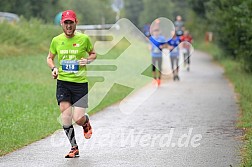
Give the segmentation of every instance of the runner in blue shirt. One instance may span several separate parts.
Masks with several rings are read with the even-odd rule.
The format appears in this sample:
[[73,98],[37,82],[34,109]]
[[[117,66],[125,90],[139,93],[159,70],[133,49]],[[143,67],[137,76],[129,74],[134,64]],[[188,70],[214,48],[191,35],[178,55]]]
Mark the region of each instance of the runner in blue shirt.
[[173,74],[173,79],[175,80],[179,80],[179,75],[178,77],[179,69],[179,55],[180,55],[179,51],[179,47],[178,45],[179,45],[181,41],[179,37],[174,33],[174,34],[173,38],[168,41],[168,42],[170,53],[171,66]]
[[184,22],[182,21],[182,17],[178,15],[176,18],[176,21],[174,22],[175,28],[176,32],[175,30],[177,36],[182,36],[184,32],[185,27],[184,26]]
[[[162,49],[166,41],[164,36],[160,35],[160,33],[159,29],[154,29],[152,35],[149,39],[150,41],[150,46],[149,48],[151,52],[152,60],[152,67],[153,77],[156,81],[158,85],[159,86],[161,82],[161,78],[162,64]],[[157,69],[156,67],[157,64]],[[155,72],[158,71],[157,73]]]

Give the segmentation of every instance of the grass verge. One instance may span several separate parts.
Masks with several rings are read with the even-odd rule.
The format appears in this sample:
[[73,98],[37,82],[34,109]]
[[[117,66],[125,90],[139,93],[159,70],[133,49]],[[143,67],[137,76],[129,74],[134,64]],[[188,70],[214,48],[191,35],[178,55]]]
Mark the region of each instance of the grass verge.
[[3,68],[0,72],[1,77],[0,80],[0,87],[1,101],[0,106],[1,110],[0,119],[0,135],[1,133],[0,142],[0,155],[3,155],[46,136],[53,132],[60,127],[55,118],[59,115],[55,99],[54,91],[55,87],[55,81],[50,80],[50,72],[46,66],[44,54],[39,56],[29,56],[7,57],[1,58],[0,64]]
[[244,72],[240,62],[229,58],[225,57],[221,50],[215,45],[211,43],[206,44],[203,42],[199,43],[201,44],[196,45],[196,48],[201,50],[207,52],[213,56],[215,60],[217,60],[223,66],[225,70],[225,74],[230,80],[233,84],[235,88],[235,90],[239,95],[238,99],[240,108],[241,109],[240,114],[239,120],[236,127],[244,129],[245,135],[243,136],[244,140],[244,146],[241,151],[242,157],[242,162],[241,166],[246,167],[251,167],[252,165],[252,120],[251,122],[252,114],[252,79],[252,75],[248,73]]

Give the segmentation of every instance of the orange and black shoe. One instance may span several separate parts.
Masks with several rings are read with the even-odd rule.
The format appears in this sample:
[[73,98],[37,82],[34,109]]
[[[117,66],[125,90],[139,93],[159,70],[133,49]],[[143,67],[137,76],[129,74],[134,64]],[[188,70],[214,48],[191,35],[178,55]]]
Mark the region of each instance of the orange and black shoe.
[[161,82],[160,78],[159,80],[158,78],[157,81],[158,86],[160,86]]
[[77,146],[73,146],[75,147],[72,147],[70,152],[64,157],[66,158],[74,158],[79,156],[79,151]]
[[88,114],[85,114],[86,118],[86,122],[83,126],[84,136],[86,139],[90,139],[92,135],[92,127],[91,127],[89,118]]

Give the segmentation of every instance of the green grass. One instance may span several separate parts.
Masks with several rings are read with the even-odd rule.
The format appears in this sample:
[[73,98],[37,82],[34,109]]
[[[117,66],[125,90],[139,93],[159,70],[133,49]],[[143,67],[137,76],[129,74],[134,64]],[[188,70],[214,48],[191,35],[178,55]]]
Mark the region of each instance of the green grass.
[[239,128],[244,129],[245,133],[244,137],[243,135],[244,141],[244,146],[242,150],[241,149],[242,157],[242,162],[241,166],[246,167],[251,167],[252,165],[252,119],[251,121],[252,115],[252,75],[249,73],[244,72],[240,62],[223,56],[223,52],[215,45],[211,43],[207,45],[202,42],[201,43],[201,44],[196,45],[196,48],[200,49],[209,53],[223,66],[225,70],[225,74],[233,84],[235,88],[235,91],[239,94],[238,98],[240,109],[241,109],[240,114],[239,120],[237,124],[238,129]]
[[244,129],[245,131],[244,139],[245,145],[242,152],[243,158],[243,165],[241,166],[251,167],[252,165],[252,119],[251,121],[252,115],[252,75],[244,72],[241,67],[239,63],[231,60],[223,60],[222,63],[224,65],[226,72],[226,76],[231,80],[235,87],[236,92],[238,92],[240,96],[239,97],[239,103],[241,110],[241,115],[239,119],[239,123],[236,125],[240,128]]
[[0,142],[0,155],[2,155],[42,138],[53,132],[61,126],[56,120],[56,118],[59,114],[54,96],[55,88],[55,81],[50,79],[50,72],[45,63],[45,58],[44,54],[39,56],[30,56],[8,57],[1,58],[0,65],[3,68],[0,72],[0,92],[1,96],[0,111],[0,135],[1,133]]
[[5,154],[46,136],[53,132],[61,126],[55,121],[57,116],[59,115],[54,97],[54,87],[55,81],[49,79],[50,77],[50,71],[46,65],[46,56],[50,42],[53,36],[57,34],[60,29],[51,25],[46,26],[42,26],[40,21],[34,19],[29,21],[22,19],[16,24],[0,23],[0,34],[1,38],[0,45],[0,64],[1,68],[0,73],[0,125],[0,156]]
[[48,52],[48,48],[50,44],[51,39],[56,35],[62,32],[61,28],[58,26],[51,25],[47,25],[43,24],[40,20],[34,19],[28,21],[22,18],[21,17],[21,21],[15,24],[11,24],[3,22],[4,23],[0,23],[0,34],[1,38],[0,43],[1,47],[0,52],[1,57],[6,56],[10,57],[8,56],[28,55],[28,54],[32,55],[37,54],[43,52]]

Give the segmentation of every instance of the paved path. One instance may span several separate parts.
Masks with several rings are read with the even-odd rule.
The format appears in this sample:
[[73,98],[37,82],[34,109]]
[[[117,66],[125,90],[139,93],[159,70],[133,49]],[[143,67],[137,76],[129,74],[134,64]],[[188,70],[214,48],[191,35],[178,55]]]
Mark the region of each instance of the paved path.
[[[65,159],[64,154],[68,152],[69,146],[66,138],[62,130],[57,131],[51,136],[41,140],[19,150],[0,158],[0,166],[23,166],[27,167],[32,166],[57,166],[61,167],[72,166],[95,166],[99,167],[104,166],[119,167],[130,166],[137,166],[141,167],[145,166],[186,167],[222,167],[237,166],[240,161],[240,151],[241,143],[237,138],[241,135],[240,131],[235,129],[235,125],[238,113],[238,108],[235,101],[233,90],[223,75],[223,70],[212,62],[210,57],[203,53],[196,51],[192,58],[192,67],[190,73],[181,68],[181,82],[174,82],[166,79],[159,89],[134,112],[134,115],[126,115],[120,112],[118,105],[114,105],[99,113],[91,117],[92,124],[94,129],[94,134],[91,140],[87,141],[83,141],[80,128],[77,128],[77,139],[80,149],[80,157],[73,159]],[[141,96],[141,92],[136,95]]]

